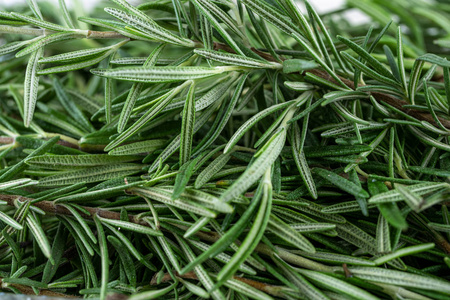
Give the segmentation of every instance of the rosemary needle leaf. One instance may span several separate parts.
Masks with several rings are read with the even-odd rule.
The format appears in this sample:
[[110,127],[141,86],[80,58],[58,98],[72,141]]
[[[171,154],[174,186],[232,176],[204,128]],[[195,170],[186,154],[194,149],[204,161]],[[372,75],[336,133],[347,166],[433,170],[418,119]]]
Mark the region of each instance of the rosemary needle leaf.
[[[59,0],[54,6],[34,0],[26,0],[28,5],[0,8],[0,276],[2,293],[29,294],[100,299],[299,299],[449,299],[450,216],[448,209],[450,190],[450,82],[448,1],[406,0],[347,0],[345,6],[320,14],[314,8],[317,0],[305,1],[303,10],[295,0],[270,1],[248,0],[192,0],[146,1],[110,0],[110,8],[98,3],[88,13],[78,1]],[[356,26],[348,13],[356,9],[367,17]]]

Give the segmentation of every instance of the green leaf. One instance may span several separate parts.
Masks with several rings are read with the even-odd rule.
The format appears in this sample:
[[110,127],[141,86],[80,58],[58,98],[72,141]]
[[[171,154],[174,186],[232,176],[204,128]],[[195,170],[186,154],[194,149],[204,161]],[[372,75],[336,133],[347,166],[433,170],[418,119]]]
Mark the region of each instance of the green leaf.
[[109,155],[116,156],[123,156],[136,155],[144,153],[150,153],[160,148],[166,144],[167,142],[166,141],[161,139],[156,139],[158,140],[149,140],[138,142],[127,144],[116,148],[108,152]]
[[63,13],[64,20],[68,27],[73,28],[75,28],[75,26],[69,11],[67,8],[65,1],[66,0],[58,0],[60,8]]
[[291,148],[295,163],[297,167],[302,179],[306,186],[308,190],[310,195],[316,200],[318,196],[316,187],[313,177],[312,179],[311,171],[306,160],[305,156],[305,152],[300,150],[301,137],[298,131],[298,126],[295,126],[293,132],[293,140]]
[[136,286],[137,277],[133,262],[130,255],[124,245],[120,242],[121,241],[113,236],[107,236],[108,241],[113,245],[119,255],[120,258],[126,275],[129,282],[132,286]]
[[443,232],[450,232],[450,225],[442,224],[431,222],[430,222],[426,225],[432,229]]
[[171,285],[162,289],[157,290],[153,290],[141,292],[130,296],[128,300],[142,300],[159,299],[171,291],[174,290],[178,283],[176,282]]
[[[172,141],[163,151],[154,162],[149,169],[149,173],[153,172],[158,168],[159,164],[164,162],[180,147],[181,135],[177,135]],[[209,119],[216,109],[218,107],[217,103],[212,105],[202,112],[196,119],[193,130],[194,133],[198,131]]]
[[315,260],[321,261],[332,264],[348,264],[358,266],[374,266],[376,265],[373,261],[358,257],[340,254],[334,253],[324,252],[320,252],[312,253],[302,252],[301,255],[307,257],[311,258]]
[[[341,52],[341,54],[347,61],[353,65],[359,70],[366,75],[382,83],[395,87],[399,87],[399,83],[390,77],[394,77],[393,76],[390,72],[386,70],[385,72],[380,73],[371,69],[367,66],[353,57],[349,54],[345,52]],[[386,71],[390,74],[389,77],[385,76]]]
[[119,228],[130,231],[136,232],[142,234],[146,234],[154,236],[163,236],[163,234],[161,231],[157,231],[145,226],[134,223],[119,220],[115,220],[106,218],[103,218],[99,216],[97,216],[100,221]]
[[337,292],[341,295],[343,294],[349,297],[357,299],[365,299],[376,300],[380,298],[374,296],[366,291],[342,280],[336,278],[319,272],[308,270],[299,270],[300,273],[313,282],[320,286],[323,286],[330,290]]
[[431,62],[429,63],[435,64],[439,66],[447,68],[450,67],[450,61],[437,55],[430,53],[428,53],[418,57],[417,60],[420,61]]
[[[189,188],[186,188],[180,196],[179,199],[183,201],[187,201],[189,202],[193,201],[207,208],[220,212],[227,213],[231,213],[233,210],[232,206],[229,204],[219,200],[219,198],[207,193],[202,191]],[[161,191],[168,191],[173,193],[173,188],[167,188],[161,187],[163,188],[155,188],[156,190]]]
[[41,14],[41,19],[37,19],[37,18],[18,13],[14,12],[10,12],[12,16],[17,18],[17,19],[25,21],[29,23],[37,26],[43,28],[55,31],[78,31],[78,30],[65,27],[52,23],[43,20]]
[[55,275],[60,265],[62,257],[64,253],[64,249],[65,243],[67,236],[64,235],[64,228],[62,223],[60,223],[57,230],[56,235],[54,239],[51,251],[51,256],[54,262],[48,261],[45,266],[42,277],[42,282],[48,284],[52,279]]
[[[198,241],[191,240],[190,243],[197,248],[203,252],[208,250],[210,247],[209,245],[202,242]],[[229,262],[231,258],[232,257],[225,253],[219,253],[213,258],[215,259],[222,262],[226,264],[227,263]],[[240,271],[250,275],[256,275],[256,271],[250,267],[245,264],[241,264],[239,267]]]
[[290,18],[284,15],[273,7],[265,2],[258,1],[252,0],[244,0],[243,3],[250,9],[254,12],[259,15],[267,21],[271,23],[279,29],[283,31],[288,34],[294,33],[299,30],[293,26],[292,27],[293,22]]
[[210,258],[214,257],[224,251],[229,246],[233,243],[234,240],[238,238],[245,228],[245,226],[249,223],[252,216],[262,197],[261,196],[262,190],[263,189],[259,188],[256,193],[252,201],[245,211],[241,216],[237,222],[225,233],[207,250],[201,253],[195,260],[191,262],[187,265],[181,270],[181,274],[185,274],[191,270],[197,265]]
[[208,107],[213,103],[217,102],[224,98],[227,94],[228,89],[230,88],[235,80],[235,76],[230,76],[230,77],[227,81],[224,77],[223,81],[216,85],[212,88],[200,98],[195,101],[195,111],[199,111],[204,109]]
[[48,288],[47,284],[27,278],[5,278],[1,280],[6,284],[10,284],[12,285],[17,284],[19,285],[32,287],[42,289],[46,289]]
[[106,58],[111,54],[107,52],[106,53],[98,57],[91,58],[87,60],[83,60],[83,61],[65,65],[52,67],[45,69],[40,70],[38,73],[40,75],[46,75],[65,72],[68,72],[81,69],[92,66],[98,63]]
[[51,247],[47,237],[43,229],[41,224],[39,224],[37,220],[30,214],[28,214],[26,218],[26,222],[28,227],[39,247],[44,255],[44,256],[48,258],[52,264],[55,264],[55,262],[51,252]]
[[114,156],[106,154],[88,154],[84,155],[47,155],[35,156],[25,159],[26,164],[31,166],[47,168],[54,169],[66,169],[74,167],[85,167],[106,165],[111,164],[128,162],[138,160],[142,158],[139,156],[132,156],[126,155],[118,156]]
[[174,200],[180,197],[181,193],[182,194],[186,187],[195,169],[195,167],[200,157],[198,157],[189,161],[188,161],[181,166],[179,171],[175,179],[174,190],[172,195],[172,199]]
[[94,219],[97,230],[100,249],[101,265],[101,280],[100,295],[100,299],[106,299],[107,287],[109,276],[109,253],[106,240],[106,236],[102,224],[96,216]]
[[195,121],[195,85],[196,84],[192,83],[187,94],[186,102],[184,106],[182,117],[181,135],[180,146],[180,165],[183,166],[190,158],[194,132],[193,130]]
[[[318,65],[316,62],[308,60],[296,59],[288,59],[283,61],[283,73],[291,73],[298,72],[303,73],[303,71],[308,71],[306,70],[314,69],[318,67]],[[293,83],[296,84],[305,84],[301,82],[296,82],[298,83]],[[287,85],[286,81],[285,84]]]
[[224,14],[222,12],[219,16],[217,13],[219,9],[213,4],[208,1],[202,0],[192,0],[192,3],[199,11],[208,21],[217,31],[230,46],[237,54],[245,56],[245,53],[243,52],[235,41],[220,24],[218,20],[214,17],[214,13],[220,17]]
[[39,63],[43,64],[48,63],[62,63],[67,64],[71,63],[80,62],[98,57],[110,50],[110,47],[104,47],[102,48],[86,49],[69,52],[64,53],[47,57],[43,57],[39,59]]
[[280,238],[295,246],[297,249],[302,250],[309,253],[315,253],[315,249],[313,245],[301,234],[296,230],[284,222],[276,216],[272,215],[269,221],[269,225],[268,226],[269,230]]
[[182,278],[178,278],[178,279],[186,288],[188,290],[193,294],[198,296],[201,298],[209,299],[210,298],[209,293],[202,288],[194,284],[184,280]]
[[363,48],[351,40],[341,36],[336,37],[356,53],[364,60],[366,61],[368,65],[372,67],[377,72],[381,75],[390,79],[395,80],[395,79],[391,72],[387,69],[377,60],[368,52]]
[[[25,160],[23,160],[18,163],[14,165],[7,169],[6,170],[0,177],[0,182],[4,182],[9,180],[22,172],[26,169],[26,165]],[[55,136],[43,144],[41,145],[27,156],[27,159],[37,156],[38,156],[48,151],[58,142],[59,138],[59,136]]]
[[209,164],[197,177],[194,185],[196,189],[200,188],[204,185],[218,172],[225,166],[230,159],[231,157],[231,153],[225,153],[220,155]]
[[[130,178],[117,177],[102,183],[86,192],[79,191],[76,194],[59,197],[53,201],[56,203],[63,202],[78,202],[76,203],[85,202],[89,202],[93,200],[98,200],[114,196],[123,194],[126,189],[143,184],[145,181],[141,181],[129,182]],[[112,186],[109,186],[105,183],[110,183],[112,180],[113,182]],[[100,187],[97,189],[95,188]]]
[[159,189],[151,188],[131,188],[130,191],[134,193],[143,197],[147,197],[154,200],[161,202],[165,204],[203,216],[212,218],[216,217],[216,213],[193,201],[189,200],[185,198],[173,200],[171,198],[172,192],[167,191]]
[[419,212],[421,207],[424,203],[424,199],[420,196],[405,187],[400,185],[396,185],[395,187],[396,189],[401,195],[410,208],[417,212]]
[[378,218],[377,230],[376,232],[377,248],[377,252],[380,253],[388,253],[392,251],[390,235],[390,229],[388,224],[385,218],[384,218],[382,214],[380,214]]
[[223,284],[227,287],[235,291],[253,299],[262,300],[273,300],[274,298],[263,292],[239,280],[235,279],[229,279]]
[[228,142],[223,152],[227,154],[249,129],[262,119],[267,116],[275,112],[288,106],[292,105],[293,101],[282,103],[269,107],[253,116],[242,125],[233,135]]
[[[203,139],[202,143],[197,146],[193,155],[197,155],[201,151],[208,148],[219,136],[222,132],[227,124],[228,121],[231,117],[235,107],[244,87],[244,84],[249,74],[250,73],[245,73],[238,82],[232,97],[228,105],[222,105],[218,114],[219,116],[215,121],[208,133]],[[200,100],[200,98],[196,103],[196,105]]]
[[43,55],[43,49],[39,47],[31,56],[28,62],[25,75],[24,90],[24,123],[25,127],[29,127],[31,123],[33,116],[37,100],[37,96],[39,84],[39,78],[38,73],[40,70],[40,66],[38,62],[39,58]]
[[44,47],[45,46],[54,43],[77,38],[79,36],[77,33],[69,32],[58,32],[60,33],[55,33],[50,35],[42,36],[44,37],[38,39],[29,45],[27,47],[16,53],[16,57],[18,58],[24,56]]
[[66,111],[74,120],[76,122],[86,131],[91,132],[95,130],[95,129],[89,121],[88,119],[83,113],[74,103],[64,89],[60,81],[55,77],[53,81],[54,87],[58,98],[60,102]]
[[222,63],[245,67],[250,68],[260,68],[275,69],[279,69],[283,66],[278,63],[267,62],[239,55],[216,51],[204,49],[195,49],[194,52],[196,54],[211,60],[217,61]]
[[297,82],[285,81],[284,84],[287,87],[295,91],[300,91],[300,92],[304,91],[308,91],[314,89],[314,85],[311,84],[306,82]]
[[357,197],[366,198],[370,197],[369,196],[369,195],[363,188],[358,186],[352,182],[333,172],[329,171],[325,169],[318,168],[314,168],[313,172],[331,183],[340,189],[345,191]]
[[426,290],[434,290],[439,291],[447,295],[450,295],[450,284],[443,280],[437,278],[396,271],[382,268],[360,267],[353,267],[348,269],[355,277],[367,280],[373,282],[382,283]]
[[336,229],[338,236],[361,249],[370,253],[376,253],[376,240],[370,235],[361,229],[350,222],[346,222],[345,224],[337,224]]
[[286,128],[281,128],[278,132],[274,134],[268,142],[263,146],[255,160],[245,171],[233,184],[233,185],[222,194],[221,199],[224,202],[228,202],[237,197],[245,191],[263,176],[264,172],[272,165],[279,155],[284,145],[286,138]]
[[376,265],[380,265],[392,260],[405,256],[411,255],[425,251],[432,250],[435,246],[436,245],[432,243],[428,243],[426,244],[418,245],[402,248],[386,255],[380,257],[373,261]]
[[121,133],[111,142],[105,147],[105,151],[111,150],[123,142],[128,139],[134,134],[142,127],[151,120],[159,113],[172,101],[174,97],[184,89],[188,85],[192,83],[190,81],[186,81],[186,82],[171,90],[160,97],[156,100],[154,105],[138,120],[131,126]]
[[22,48],[27,45],[33,41],[33,39],[31,40],[17,42],[13,42],[7,43],[1,46],[0,47],[0,56],[5,55],[9,53],[14,52]]
[[154,22],[149,22],[148,18],[144,19],[139,16],[130,14],[118,9],[112,8],[105,8],[104,10],[109,14],[121,20],[131,26],[135,28],[141,33],[153,39],[160,41],[182,46],[189,47],[195,47],[195,42],[185,38],[179,37],[173,34],[169,31],[160,26]]
[[43,17],[39,7],[36,2],[36,0],[27,0],[27,3],[29,7],[33,13],[38,19],[43,20]]
[[[129,92],[120,116],[118,124],[118,131],[119,133],[123,132],[128,121],[130,117],[136,101],[145,86],[141,83],[134,83]],[[150,67],[155,66],[158,59],[164,47],[164,43],[155,48],[149,56],[143,65],[143,67]]]
[[0,220],[5,223],[5,224],[10,226],[15,229],[20,230],[24,229],[22,228],[24,227],[15,220],[3,212],[0,211]]
[[96,69],[90,70],[93,74],[109,78],[129,81],[149,83],[154,82],[167,82],[185,80],[190,80],[204,78],[231,71],[239,70],[239,67],[230,66],[210,67],[189,67],[169,66],[167,67],[156,67],[146,68],[142,67],[128,68],[104,69]]
[[[199,280],[206,289],[213,299],[225,299],[225,297],[222,292],[219,289],[213,290],[214,283],[212,279],[207,272],[203,266],[199,265],[195,267],[195,272],[198,276]],[[177,236],[174,237],[176,237],[183,251],[186,255],[188,259],[189,262],[193,261],[195,258],[194,252],[192,250],[186,242]]]
[[44,178],[39,181],[39,186],[57,186],[74,184],[83,181],[87,183],[93,182],[97,182],[119,177],[131,175],[137,173],[141,170],[142,166],[138,164],[123,163],[112,165],[97,166],[87,169],[82,169],[71,171],[61,172],[55,175],[49,176]]
[[[443,189],[448,189],[449,187],[448,183],[430,182],[421,183],[409,186],[405,188],[414,193],[418,195],[424,195]],[[391,190],[371,197],[368,201],[371,203],[385,203],[402,201],[403,199],[402,195],[399,191],[395,190]]]
[[338,84],[339,85],[345,89],[349,89],[336,74],[320,57],[304,40],[304,38],[300,35],[294,32],[293,31],[292,35],[299,44],[307,51],[320,66],[325,69],[325,70]]
[[23,178],[21,179],[13,180],[1,183],[0,184],[0,190],[7,190],[12,189],[23,186],[36,184],[37,182],[32,180],[28,178]]
[[274,254],[273,259],[282,272],[290,282],[294,284],[298,290],[300,292],[307,297],[311,299],[329,300],[329,298],[314,286],[305,279],[302,275],[297,272],[295,272],[293,268],[284,261],[276,254]]
[[252,253],[260,241],[268,225],[271,212],[272,200],[272,185],[270,177],[271,173],[271,168],[268,168],[264,175],[262,183],[262,199],[259,208],[252,225],[244,240],[241,244],[239,248],[228,263],[224,266],[217,276],[216,288],[232,277],[239,267]]

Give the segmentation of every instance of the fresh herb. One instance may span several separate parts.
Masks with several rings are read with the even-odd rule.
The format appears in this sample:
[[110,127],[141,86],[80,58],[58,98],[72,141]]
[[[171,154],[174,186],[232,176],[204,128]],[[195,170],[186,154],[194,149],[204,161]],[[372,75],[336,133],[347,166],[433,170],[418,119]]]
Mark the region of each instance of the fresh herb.
[[[450,181],[450,64],[447,60],[450,48],[450,7],[445,0],[424,1],[348,0],[346,8],[322,15],[306,0],[304,13],[295,0],[199,0],[145,1],[134,7],[125,0],[111,0],[108,7],[98,7],[88,16],[76,0],[72,7],[59,0],[59,8],[29,0],[28,7],[16,7],[10,12],[0,10],[0,270],[1,290],[14,293],[110,299],[276,299],[448,299],[450,295]],[[365,13],[373,24],[356,26],[347,19],[347,10],[356,8]]]

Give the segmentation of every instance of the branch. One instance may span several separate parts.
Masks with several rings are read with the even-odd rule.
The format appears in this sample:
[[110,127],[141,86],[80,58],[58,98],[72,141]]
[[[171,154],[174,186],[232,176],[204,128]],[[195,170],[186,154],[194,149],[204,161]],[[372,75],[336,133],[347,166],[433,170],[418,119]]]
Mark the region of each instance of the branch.
[[[56,144],[67,147],[79,150],[90,153],[104,152],[103,151],[106,146],[106,145],[83,144],[79,144],[79,141],[76,140],[72,138],[61,135],[62,134],[47,133],[47,135],[43,138],[47,137],[60,136],[60,139]],[[0,137],[0,144],[3,144],[8,145],[8,144],[12,145],[16,142],[17,143],[13,137],[1,136]]]
[[[57,31],[39,28],[33,28],[19,27],[4,25],[0,25],[0,33],[17,34],[36,36],[41,36],[56,33]],[[87,39],[126,39],[130,38],[114,31],[100,31],[82,30],[78,30],[73,32],[84,33]],[[72,29],[67,29],[70,30]]]
[[[405,108],[403,106],[408,104],[407,102],[383,93],[370,93],[378,102],[384,102],[421,121],[425,121],[436,126],[438,126],[430,113],[426,113],[418,110]],[[15,26],[0,25],[0,33],[13,33],[39,36],[52,32],[48,30],[32,28],[14,27]],[[80,30],[80,32],[86,32],[86,39],[115,39],[130,38],[113,31],[102,31]],[[325,71],[317,69],[307,71],[326,80],[335,83],[337,82]],[[279,62],[274,57],[267,53],[252,47],[253,48],[249,49],[267,61]],[[233,49],[227,45],[219,42],[214,42],[214,50],[223,50],[230,53],[236,53]],[[354,82],[340,76],[338,77],[350,88],[355,89]],[[450,129],[450,121],[442,118],[438,117],[439,120],[445,128]],[[286,59],[280,57],[281,61]]]
[[[402,106],[409,104],[406,101],[396,98],[384,93],[375,92],[370,94],[379,102],[384,102],[419,120],[427,122],[436,126],[438,126],[431,114],[421,111],[413,109],[405,108]],[[322,70],[318,69],[313,69],[306,72],[311,73],[333,83],[338,84],[328,73]],[[278,62],[275,58],[269,54],[260,50],[253,48],[251,48],[252,51],[261,57],[269,61]],[[230,53],[236,53],[233,49],[227,45],[220,43],[214,42],[214,50],[223,50]],[[354,90],[355,89],[354,82],[343,77],[338,75],[339,78],[349,87]],[[442,118],[438,117],[439,120],[443,126],[450,130],[450,121]],[[285,60],[286,59],[280,56],[281,60]]]
[[[31,287],[19,284],[11,283],[3,283],[3,278],[0,278],[0,289],[3,290],[8,290],[9,292],[8,286],[12,287],[18,290],[23,294],[28,295],[36,295],[34,291]],[[43,296],[59,298],[77,298],[79,297],[73,295],[69,295],[52,291],[51,290],[41,289],[43,290],[39,290],[39,296]]]
[[[291,253],[283,248],[277,247],[278,255],[287,262],[306,268],[318,271],[329,272],[333,272],[333,269],[330,267]],[[95,215],[112,220],[120,220],[120,213],[106,210],[105,209],[83,206],[81,207],[90,213],[88,215],[79,210],[80,215],[85,219],[93,219]],[[59,215],[72,216],[71,212],[63,206],[55,204],[51,201],[40,201],[32,204],[36,207],[48,213]],[[10,195],[0,194],[0,200],[6,201],[9,206],[14,206],[15,201],[27,201],[31,202],[35,199],[14,195]],[[203,240],[213,243],[220,239],[221,236],[215,232],[200,232],[196,232],[196,236]],[[265,255],[271,256],[274,252],[269,247],[263,244],[260,244],[256,247],[255,251]],[[133,215],[129,215],[129,222],[145,226],[150,226],[147,222],[141,220]],[[188,227],[177,224],[172,224],[187,231]]]
[[[266,283],[261,282],[238,276],[231,277],[236,280],[240,281],[254,288],[272,295],[278,297],[286,297],[282,291],[286,288],[280,286],[270,285]],[[175,276],[185,279],[198,280],[198,278],[195,272],[192,271],[182,275],[175,272]],[[161,284],[172,280],[170,273],[165,273],[161,280]],[[158,284],[157,280],[158,274],[156,273],[151,280],[150,285],[156,285]]]
[[[428,122],[436,126],[438,125],[435,121],[431,114],[421,111],[413,109],[405,108],[402,106],[409,104],[406,101],[396,98],[384,93],[375,92],[370,94],[379,102],[384,102],[419,120]],[[337,82],[326,72],[322,70],[316,69],[307,71],[326,80],[337,84]],[[355,89],[354,82],[343,77],[339,77],[346,85],[352,89]],[[442,118],[438,117],[440,122],[448,129],[450,129],[450,121]]]
[[[120,220],[120,213],[110,211],[103,209],[83,206],[84,209],[89,212],[89,215],[84,213],[80,211],[80,215],[85,219],[93,219],[95,215],[105,218],[113,220]],[[48,213],[59,215],[63,215],[72,216],[69,210],[63,206],[55,204],[51,201],[40,201],[32,204],[32,205]],[[10,195],[0,194],[0,200],[6,201],[9,206],[14,206],[15,201],[27,202],[31,202],[35,199],[14,195]],[[131,214],[129,217],[129,222],[142,225],[149,226],[146,222],[140,220]]]

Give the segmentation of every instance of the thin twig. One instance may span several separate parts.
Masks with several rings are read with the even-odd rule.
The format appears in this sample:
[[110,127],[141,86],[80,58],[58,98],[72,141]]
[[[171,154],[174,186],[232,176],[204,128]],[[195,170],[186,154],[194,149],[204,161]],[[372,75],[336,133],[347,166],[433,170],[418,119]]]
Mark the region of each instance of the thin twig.
[[[370,94],[379,102],[384,102],[419,120],[428,122],[434,125],[438,125],[435,121],[431,114],[412,109],[404,108],[404,105],[408,104],[406,101],[396,98],[384,93],[375,92]],[[47,30],[31,28],[19,28],[11,26],[0,25],[0,32],[22,34],[39,36],[50,32]],[[91,39],[113,39],[130,38],[113,31],[95,31],[87,30],[86,38]],[[308,71],[309,72],[335,84],[337,82],[325,71],[318,69],[313,69]],[[252,47],[251,50],[261,57],[269,61],[278,62],[275,58],[269,54]],[[230,53],[236,53],[233,49],[227,45],[219,42],[214,42],[214,50],[223,50]],[[338,76],[348,87],[355,89],[354,82],[340,76]],[[443,126],[450,130],[450,121],[442,118],[438,117]],[[286,59],[280,57],[281,61]]]
[[[28,295],[36,295],[34,290],[31,287],[19,284],[13,283],[5,283],[3,282],[3,278],[0,278],[0,289],[3,290],[9,291],[8,286],[12,287],[18,290],[23,294]],[[60,293],[49,290],[44,289],[40,289],[42,290],[39,290],[39,296],[43,296],[59,298],[78,298],[77,296]]]
[[[384,93],[375,92],[370,94],[379,102],[384,102],[419,120],[428,122],[434,125],[437,125],[433,117],[428,113],[421,111],[402,107],[408,104],[406,101],[396,98]],[[333,83],[337,83],[328,73],[322,70],[315,69],[307,71],[313,74]],[[349,88],[355,89],[353,81],[340,77],[340,78]],[[450,129],[450,121],[442,118],[438,117],[443,126]]]
[[[405,108],[402,106],[409,104],[406,101],[396,98],[384,93],[375,92],[370,94],[379,102],[384,102],[419,120],[427,122],[436,126],[438,125],[435,121],[431,114],[421,111],[413,109]],[[322,70],[318,69],[314,69],[306,71],[313,74],[333,83],[338,84],[334,78],[326,72]],[[269,54],[254,48],[251,48],[252,51],[266,60],[276,62],[277,60]],[[214,50],[223,50],[230,53],[236,53],[233,49],[227,45],[220,43],[214,42]],[[344,84],[354,90],[355,89],[354,82],[343,77],[338,76]],[[438,118],[442,125],[448,129],[450,129],[450,121],[439,117]],[[281,61],[286,59],[281,57]]]
[[[244,283],[254,288],[272,295],[278,297],[285,297],[282,291],[284,287],[272,285],[258,281],[253,280],[246,278],[237,276],[233,276],[232,278],[239,281]],[[174,272],[175,276],[185,279],[198,280],[198,278],[195,272],[192,271],[187,273],[181,275],[181,274]],[[161,284],[172,280],[170,273],[165,273],[161,280]],[[157,278],[158,274],[155,274],[151,280],[150,285],[157,285],[158,283]]]
[[[332,272],[332,268],[322,264],[289,252],[283,248],[277,247],[278,255],[287,262],[306,268],[318,271]],[[79,211],[80,215],[85,219],[93,219],[95,215],[112,220],[121,220],[120,213],[106,210],[105,209],[82,206],[83,209],[89,212],[89,215]],[[34,206],[48,213],[60,215],[72,216],[71,212],[63,206],[56,204],[51,201],[41,201],[32,204]],[[0,194],[0,200],[6,201],[9,206],[14,206],[15,201],[20,201],[24,202],[27,201],[31,202],[35,199],[14,195],[10,195]],[[221,236],[215,232],[203,232],[199,231],[195,235],[203,240],[213,243],[220,239]],[[262,254],[270,256],[273,254],[273,250],[264,244],[259,244],[254,250]],[[149,224],[133,215],[128,215],[129,222],[145,226],[149,226]],[[189,228],[188,227],[177,224],[173,224],[173,225],[185,230]]]

